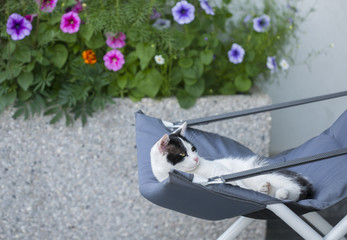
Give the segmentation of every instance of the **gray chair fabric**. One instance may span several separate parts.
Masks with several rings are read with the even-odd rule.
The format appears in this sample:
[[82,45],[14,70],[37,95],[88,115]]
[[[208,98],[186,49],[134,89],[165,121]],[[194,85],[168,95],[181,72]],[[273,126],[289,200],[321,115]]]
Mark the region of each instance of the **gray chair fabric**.
[[[274,214],[266,209],[266,205],[281,202],[282,201],[260,193],[235,186],[220,184],[212,185],[205,187],[192,183],[190,174],[174,171],[170,172],[169,179],[159,183],[152,173],[150,161],[150,149],[164,134],[169,132],[160,119],[147,116],[140,111],[135,114],[136,120],[136,137],[138,160],[139,189],[142,195],[150,201],[160,206],[192,216],[209,220],[219,220],[242,215],[254,218],[264,219],[275,218]],[[325,209],[346,198],[347,194],[347,155],[295,167],[290,169],[308,177],[313,184],[315,195],[313,199],[308,199],[297,202],[283,201],[286,205],[299,215],[312,211]],[[318,136],[291,150],[270,158],[268,162],[281,162],[347,147],[347,110],[331,127]],[[250,149],[229,138],[188,127],[186,134],[188,139],[194,138],[194,144],[198,147],[200,156],[210,159],[215,159],[232,156],[237,157],[255,155]]]

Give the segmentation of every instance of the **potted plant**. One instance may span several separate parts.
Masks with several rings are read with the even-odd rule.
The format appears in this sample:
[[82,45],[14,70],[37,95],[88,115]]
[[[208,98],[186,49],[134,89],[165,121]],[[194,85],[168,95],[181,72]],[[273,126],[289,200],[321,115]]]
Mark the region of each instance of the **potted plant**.
[[247,7],[235,4],[230,0],[217,1],[199,0],[101,0],[97,1],[77,0],[50,0],[10,1],[0,1],[0,33],[1,56],[0,63],[0,112],[8,106],[14,104],[16,110],[14,117],[23,116],[27,118],[32,115],[39,114],[52,115],[51,124],[65,116],[67,125],[80,117],[83,123],[95,112],[104,108],[107,103],[114,102],[114,98],[125,97],[138,101],[145,97],[156,99],[175,96],[182,108],[192,107],[198,98],[208,95],[229,95],[248,92],[260,78],[270,79],[278,70],[288,70],[293,41],[296,37],[298,23],[303,20],[296,10],[295,5],[269,0],[260,6],[247,2]]

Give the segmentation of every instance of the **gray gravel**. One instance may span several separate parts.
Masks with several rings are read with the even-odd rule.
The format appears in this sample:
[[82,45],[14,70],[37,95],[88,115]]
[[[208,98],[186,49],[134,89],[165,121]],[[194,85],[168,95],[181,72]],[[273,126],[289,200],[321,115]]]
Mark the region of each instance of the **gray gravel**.
[[[213,97],[200,99],[194,108],[187,110],[179,109],[176,99],[167,99],[160,101],[145,99],[135,104],[127,99],[116,99],[117,104],[109,106],[105,111],[95,114],[83,128],[78,121],[73,127],[65,127],[64,121],[50,126],[48,117],[37,117],[27,120],[13,120],[11,117],[14,111],[11,107],[0,115],[0,239],[106,239],[144,239],[148,240],[171,239],[216,239],[235,219],[214,222],[202,220],[161,208],[149,202],[139,195],[137,181],[137,165],[134,126],[134,112],[140,108],[149,115],[172,121],[221,113],[269,104],[270,100],[267,95],[255,94],[251,97],[246,96],[224,97]],[[236,139],[258,153],[267,156],[269,147],[271,118],[269,114],[262,114],[213,124],[202,128],[209,131],[213,131]],[[263,220],[249,226],[238,239],[264,239],[266,225]]]

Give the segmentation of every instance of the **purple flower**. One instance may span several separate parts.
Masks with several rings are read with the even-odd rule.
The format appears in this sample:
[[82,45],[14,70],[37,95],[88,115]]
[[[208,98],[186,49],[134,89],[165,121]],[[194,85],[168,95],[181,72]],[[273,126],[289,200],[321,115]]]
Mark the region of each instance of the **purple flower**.
[[114,49],[121,48],[123,48],[126,44],[124,40],[126,39],[126,35],[123,33],[121,32],[117,34],[106,33],[106,39],[107,37],[106,43],[108,46]]
[[231,48],[228,52],[229,61],[235,64],[243,63],[242,62],[245,54],[245,50],[239,45],[235,43],[234,43]]
[[150,19],[152,19],[152,20],[160,18],[161,16],[160,12],[159,12],[154,8],[152,11],[152,16],[151,14]]
[[267,58],[267,62],[266,64],[267,68],[271,70],[271,73],[275,72],[277,69],[276,57],[274,56],[268,56]]
[[243,23],[247,23],[251,20],[252,16],[250,15],[249,15],[245,16],[245,18],[243,19]]
[[110,70],[115,71],[116,71],[120,70],[125,62],[123,54],[118,50],[114,49],[106,53],[103,58],[105,66]]
[[41,11],[46,12],[52,12],[56,6],[58,0],[35,0],[39,7]]
[[20,40],[24,38],[26,36],[30,35],[31,29],[32,31],[32,26],[30,22],[22,16],[16,13],[14,13],[10,15],[7,22],[7,32],[10,36],[11,35],[12,40]]
[[172,14],[176,22],[182,25],[183,24],[187,24],[193,21],[195,17],[194,15],[195,9],[195,7],[191,4],[184,0],[183,1],[177,2],[175,6],[172,9]]
[[256,32],[265,32],[270,25],[270,17],[268,15],[264,15],[260,17],[258,17],[253,19],[253,27]]
[[203,10],[204,10],[206,14],[212,15],[216,15],[215,14],[212,8],[209,4],[207,0],[198,0],[200,1],[200,5]]
[[81,21],[77,13],[72,11],[69,12],[64,14],[61,19],[60,29],[65,33],[70,33],[70,34],[78,32],[79,30],[80,25]]
[[163,19],[159,18],[159,20],[158,18],[152,26],[157,29],[160,30],[162,30],[170,27],[171,23],[171,21],[166,19]]

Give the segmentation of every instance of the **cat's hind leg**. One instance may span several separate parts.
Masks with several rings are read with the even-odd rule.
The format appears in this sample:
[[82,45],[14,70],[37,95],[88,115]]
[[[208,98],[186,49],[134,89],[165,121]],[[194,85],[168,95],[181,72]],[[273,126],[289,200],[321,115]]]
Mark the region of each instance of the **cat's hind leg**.
[[264,194],[269,195],[271,187],[271,186],[270,182],[266,182],[268,181],[264,182],[258,186],[258,191]]
[[289,195],[289,191],[287,189],[283,188],[280,188],[276,191],[275,196],[275,197],[279,199],[284,200],[288,199]]

